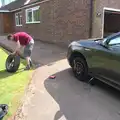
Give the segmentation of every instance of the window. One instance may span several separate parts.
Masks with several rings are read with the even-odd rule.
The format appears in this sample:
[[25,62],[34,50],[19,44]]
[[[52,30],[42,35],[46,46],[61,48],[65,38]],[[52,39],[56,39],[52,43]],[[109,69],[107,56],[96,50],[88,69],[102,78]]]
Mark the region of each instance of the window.
[[29,9],[26,9],[26,23],[40,23],[40,6],[32,8]]
[[110,40],[109,45],[113,45],[120,44],[120,36],[118,36]]
[[19,13],[17,13],[15,14],[15,18],[16,26],[22,26],[22,16],[20,11]]

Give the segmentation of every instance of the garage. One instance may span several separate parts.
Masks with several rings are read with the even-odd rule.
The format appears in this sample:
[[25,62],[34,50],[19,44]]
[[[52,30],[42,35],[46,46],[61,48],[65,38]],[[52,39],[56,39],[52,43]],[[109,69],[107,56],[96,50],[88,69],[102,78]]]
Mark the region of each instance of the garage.
[[105,8],[104,11],[104,18],[103,16],[104,23],[104,27],[103,25],[104,30],[103,28],[104,37],[106,37],[111,34],[114,33],[119,32],[120,30],[120,10],[119,9],[115,9]]

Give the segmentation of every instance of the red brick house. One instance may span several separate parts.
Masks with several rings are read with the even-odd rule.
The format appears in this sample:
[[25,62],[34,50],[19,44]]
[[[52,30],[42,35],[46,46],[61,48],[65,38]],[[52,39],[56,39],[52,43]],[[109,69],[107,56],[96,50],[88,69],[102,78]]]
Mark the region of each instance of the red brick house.
[[67,44],[71,41],[74,40],[78,40],[83,38],[98,37],[103,37],[107,32],[107,34],[119,31],[120,29],[120,23],[119,25],[120,17],[120,0],[112,1],[114,0],[73,0],[22,0],[16,0],[16,1],[9,4],[1,8],[0,9],[0,34],[5,34],[19,31],[23,31],[27,32],[33,36],[36,40],[40,40],[44,41],[57,43],[62,44]]

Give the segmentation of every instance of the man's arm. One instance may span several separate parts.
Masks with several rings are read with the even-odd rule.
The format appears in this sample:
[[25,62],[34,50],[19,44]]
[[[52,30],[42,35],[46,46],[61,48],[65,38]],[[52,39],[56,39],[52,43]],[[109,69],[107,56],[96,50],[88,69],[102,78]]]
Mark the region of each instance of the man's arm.
[[20,49],[21,46],[19,40],[17,40],[16,45],[15,51],[11,54],[16,54]]

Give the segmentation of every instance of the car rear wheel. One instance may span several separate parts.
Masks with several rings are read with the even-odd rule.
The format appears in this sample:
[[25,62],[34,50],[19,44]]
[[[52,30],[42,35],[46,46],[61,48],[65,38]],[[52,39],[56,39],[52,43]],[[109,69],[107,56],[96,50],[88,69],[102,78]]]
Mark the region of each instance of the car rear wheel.
[[75,57],[74,59],[73,57],[72,64],[72,69],[75,76],[78,80],[82,81],[86,81],[88,76],[88,68],[85,60],[79,57]]
[[17,71],[20,65],[20,56],[16,55],[9,55],[6,61],[6,69],[7,71],[12,73]]

